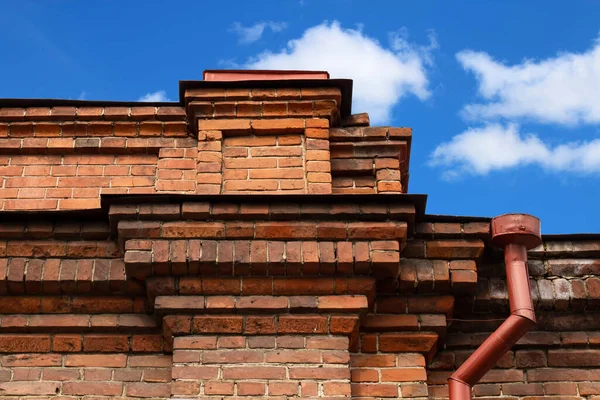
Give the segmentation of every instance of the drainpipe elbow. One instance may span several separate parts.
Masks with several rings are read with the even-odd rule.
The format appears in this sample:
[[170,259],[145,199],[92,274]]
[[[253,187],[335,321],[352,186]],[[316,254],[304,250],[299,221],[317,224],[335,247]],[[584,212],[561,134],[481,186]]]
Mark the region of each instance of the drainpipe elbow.
[[448,378],[449,388],[449,398],[459,400],[469,400],[473,397],[471,395],[472,391],[471,386],[459,379],[452,377]]
[[534,310],[530,309],[519,309],[521,310],[516,310],[513,312],[511,314],[525,319],[529,321],[530,327],[531,328],[535,327],[537,324],[536,316]]

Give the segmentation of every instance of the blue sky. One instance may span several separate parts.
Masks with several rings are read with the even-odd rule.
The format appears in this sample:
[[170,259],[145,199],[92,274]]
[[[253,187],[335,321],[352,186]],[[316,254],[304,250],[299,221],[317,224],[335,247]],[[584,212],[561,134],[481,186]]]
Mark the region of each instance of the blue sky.
[[427,213],[438,214],[492,216],[507,212],[529,212],[541,218],[543,233],[600,232],[600,213],[597,205],[600,194],[600,50],[600,3],[591,1],[433,1],[283,0],[210,2],[206,1],[11,1],[0,2],[0,97],[63,98],[97,100],[136,100],[145,97],[178,99],[178,80],[201,79],[202,70],[238,67],[288,67],[326,69],[335,77],[355,79],[354,112],[368,111],[376,124],[414,127],[409,192],[429,194]]

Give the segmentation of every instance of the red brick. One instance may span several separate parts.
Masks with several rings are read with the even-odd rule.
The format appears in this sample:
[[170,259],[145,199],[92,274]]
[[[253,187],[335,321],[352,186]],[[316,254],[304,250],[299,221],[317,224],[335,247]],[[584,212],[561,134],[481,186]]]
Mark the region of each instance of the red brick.
[[319,364],[321,361],[321,352],[314,350],[299,351],[291,350],[278,350],[278,351],[266,353],[265,358],[265,362],[270,363],[277,363],[292,364],[296,363],[305,364],[311,364],[309,363]]
[[121,395],[123,384],[118,382],[100,382],[96,383],[88,382],[64,382],[62,391],[65,395],[95,395],[116,396]]
[[233,395],[234,391],[234,382],[228,382],[210,381],[204,383],[204,393],[207,395]]
[[322,337],[316,336],[307,338],[306,343],[306,347],[309,349],[324,349],[343,350],[347,350],[349,345],[349,341],[347,337]]
[[245,333],[249,335],[264,334],[275,334],[276,330],[275,318],[271,316],[259,317],[261,316],[247,316],[246,319],[245,329]]
[[34,313],[38,313],[40,309],[41,302],[39,297],[32,297],[28,296],[18,297],[6,296],[8,297],[0,297],[0,313],[4,314],[19,313],[29,314]]
[[312,223],[296,222],[297,223],[287,222],[282,222],[275,221],[271,222],[257,222],[256,225],[255,238],[278,239],[287,239],[316,238],[316,224]]
[[129,343],[129,339],[127,335],[84,335],[83,350],[87,352],[112,352],[116,353],[121,352],[128,352],[130,347]]
[[340,316],[332,316],[330,319],[330,333],[335,334],[339,334],[348,335],[354,333],[358,329],[358,325],[359,319],[355,316],[346,316],[348,317]]
[[99,355],[89,355],[67,355],[65,359],[65,366],[70,367],[125,367],[127,360],[127,356],[123,354]]
[[48,395],[53,396],[60,391],[60,382],[38,382],[33,385],[29,382],[2,382],[0,385],[0,392],[4,395],[8,396],[12,395],[16,396],[17,395],[23,396],[24,395]]
[[250,382],[237,382],[237,394],[241,396],[261,396],[265,394],[266,389],[264,383]]
[[84,380],[89,381],[104,381],[111,380],[112,375],[112,371],[108,369],[89,369],[89,368],[84,370]]
[[79,370],[70,368],[45,368],[43,372],[43,376],[44,380],[53,381],[66,381],[77,380],[79,377]]
[[402,367],[413,367],[417,366],[421,367],[425,367],[425,360],[423,356],[419,354],[399,354],[397,357],[397,366]]
[[171,360],[171,356],[167,355],[142,355],[138,356],[129,356],[129,367],[154,367],[152,368],[161,367],[171,367],[172,363]]
[[225,316],[197,316],[193,318],[193,333],[242,333],[243,318],[240,316],[231,317]]
[[300,348],[304,348],[305,338],[301,336],[281,336],[277,337],[277,347],[280,348],[294,348],[296,349]]
[[353,397],[398,397],[398,389],[397,385],[389,384],[373,384],[359,383],[355,384],[353,383],[351,387],[351,392]]
[[54,335],[52,347],[54,352],[80,352],[82,349],[82,337],[79,335],[66,334],[64,335]]
[[480,257],[483,252],[484,245],[482,241],[476,240],[439,240],[435,241],[427,241],[427,257],[430,258],[452,259],[459,258],[464,258],[471,259]]
[[575,382],[586,381],[598,381],[600,378],[600,371],[596,369],[558,368],[541,368],[535,369],[528,370],[528,382],[556,382],[571,381]]
[[380,354],[374,355],[368,355],[352,354],[350,364],[353,367],[396,367],[396,355],[384,355]]
[[171,384],[171,395],[195,395],[199,394],[200,386],[199,382],[181,381],[173,381]]
[[137,352],[161,352],[163,344],[163,339],[162,335],[136,335],[132,337],[131,346],[132,351]]
[[421,381],[425,381],[427,378],[425,368],[393,368],[389,369],[381,370],[381,382],[402,382]]
[[437,341],[437,334],[433,333],[411,333],[387,334],[388,333],[379,335],[379,350],[382,352],[429,352],[436,343]]
[[[50,337],[47,335],[0,335],[0,352],[7,353],[42,353],[50,351]],[[3,321],[2,320],[4,326],[4,319]]]
[[248,347],[251,348],[275,348],[275,338],[273,337],[263,337],[257,336],[259,337],[249,337],[248,340]]
[[366,296],[318,296],[318,309],[322,312],[339,312],[339,310],[343,310],[347,312],[359,312],[367,309],[368,307]]
[[327,330],[327,319],[323,316],[291,316],[283,315],[279,317],[278,332],[281,333],[325,333]]
[[290,379],[306,379],[323,380],[327,380],[350,379],[350,372],[349,368],[345,367],[314,368],[308,367],[289,367],[289,375]]
[[225,182],[224,187],[225,191],[273,191],[277,190],[278,186],[278,181],[272,180],[262,179],[264,180],[249,180],[245,181],[239,180],[230,180]]
[[[579,387],[579,391],[580,395],[595,395],[600,394],[600,383],[593,382],[583,382],[578,384]],[[562,383],[557,384],[561,386]]]
[[545,394],[550,395],[578,395],[577,388],[577,384],[571,383],[562,382],[560,383],[547,383],[544,385],[545,389]]
[[295,396],[298,392],[298,384],[295,382],[269,382],[268,387],[269,385],[269,395],[274,396],[279,396],[283,395],[288,396]]
[[222,377],[227,380],[232,379],[277,379],[281,380],[286,378],[286,368],[277,366],[261,366],[247,367],[223,366]]
[[3,121],[21,121],[24,119],[25,115],[25,109],[21,108],[15,108],[4,107],[0,108],[0,120]]
[[197,337],[181,337],[175,338],[175,343],[174,347],[178,349],[217,349],[217,338],[213,337],[205,337],[199,336]]
[[29,354],[19,354],[15,355],[4,356],[2,359],[2,365],[5,367],[35,367],[39,366],[44,367],[56,367],[61,365],[62,361],[62,356],[59,354],[37,354],[34,358]]
[[406,223],[373,222],[352,222],[348,224],[348,237],[352,239],[365,239],[369,240],[384,239],[400,239],[405,237],[407,227]]
[[162,398],[169,397],[171,394],[170,385],[166,383],[129,383],[125,385],[125,395],[133,397],[143,397]]
[[548,351],[548,366],[554,367],[577,366],[595,366],[600,364],[600,350],[584,349],[586,350],[572,349],[565,350],[559,349],[556,350],[552,349]]

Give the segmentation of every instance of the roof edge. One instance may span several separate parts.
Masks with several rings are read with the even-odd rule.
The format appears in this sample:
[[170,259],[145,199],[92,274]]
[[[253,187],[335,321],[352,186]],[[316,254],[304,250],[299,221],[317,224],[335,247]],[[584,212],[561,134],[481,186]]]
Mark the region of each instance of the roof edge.
[[213,88],[310,88],[324,88],[331,87],[340,89],[342,98],[340,106],[340,111],[342,118],[350,115],[352,111],[352,103],[353,81],[350,79],[278,79],[276,80],[251,80],[229,81],[213,81],[183,80],[179,81],[179,99],[181,104],[185,104],[185,90],[190,89]]
[[66,99],[44,98],[0,98],[0,107],[25,107],[54,106],[72,106],[76,107],[87,106],[165,106],[180,106],[183,104],[179,102],[152,102],[130,101],[94,100],[76,100]]
[[310,194],[300,195],[272,194],[256,195],[230,194],[208,195],[186,194],[108,194],[101,196],[101,208],[85,210],[49,210],[27,211],[0,211],[0,220],[9,221],[37,218],[47,220],[58,218],[78,218],[82,217],[95,218],[106,216],[111,205],[115,204],[158,203],[171,203],[189,201],[202,201],[230,203],[232,202],[249,203],[282,202],[302,204],[311,203],[332,203],[343,201],[358,203],[384,202],[402,204],[411,204],[415,206],[416,220],[423,214],[426,206],[427,195],[413,194],[388,194],[384,195],[370,194],[326,194],[320,195]]

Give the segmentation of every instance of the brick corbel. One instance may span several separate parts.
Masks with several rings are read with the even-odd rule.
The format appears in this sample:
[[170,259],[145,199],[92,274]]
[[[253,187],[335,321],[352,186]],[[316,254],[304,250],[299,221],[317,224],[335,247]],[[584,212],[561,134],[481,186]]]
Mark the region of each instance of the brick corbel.
[[248,81],[238,87],[188,88],[183,92],[183,100],[186,105],[186,113],[190,126],[196,126],[198,120],[232,118],[240,119],[245,118],[269,119],[276,118],[327,118],[333,126],[339,125],[343,96],[339,87],[301,87],[291,88],[281,87],[259,88],[248,86]]
[[[406,167],[409,146],[408,141],[390,140],[383,141],[337,142],[331,142],[331,160],[332,176],[337,177],[346,177],[353,178],[373,176],[373,193],[405,193],[406,189],[403,184],[407,179],[408,171]],[[334,192],[346,192],[353,193],[353,189],[334,188]]]
[[359,320],[368,310],[368,301],[366,296],[358,295],[333,295],[331,296],[158,296],[155,302],[155,313],[162,328],[166,347],[172,343],[173,337],[191,335],[242,335],[246,336],[261,335],[340,335],[350,337],[350,345],[358,339]]
[[[153,236],[163,221],[223,221],[225,228],[229,222],[231,227],[251,221],[303,221],[321,221],[331,227],[335,226],[334,221],[404,221],[407,225],[407,234],[414,231],[416,208],[414,204],[404,203],[396,198],[386,197],[375,202],[351,201],[333,198],[325,200],[321,197],[317,203],[314,198],[309,202],[301,197],[296,197],[292,200],[288,199],[282,204],[280,196],[262,197],[260,203],[243,201],[239,198],[235,200],[229,197],[225,200],[219,196],[210,196],[213,198],[198,200],[191,199],[173,203],[112,204],[109,209],[110,236],[118,239],[123,250],[124,241],[130,238],[144,238],[142,234],[149,233]],[[424,257],[424,244],[422,249],[420,257]],[[119,230],[120,222],[125,222]],[[376,230],[380,232],[381,225]]]
[[125,246],[126,250],[124,259],[127,277],[142,280],[152,276],[172,275],[177,276],[192,275],[243,276],[247,275],[264,276],[272,273],[295,276],[372,275],[378,279],[390,278],[395,279],[400,275],[400,242],[392,240],[347,242],[343,241],[316,242],[313,238],[305,238],[305,241],[285,241],[245,240],[216,240],[212,239],[205,240],[135,240],[128,240]]

